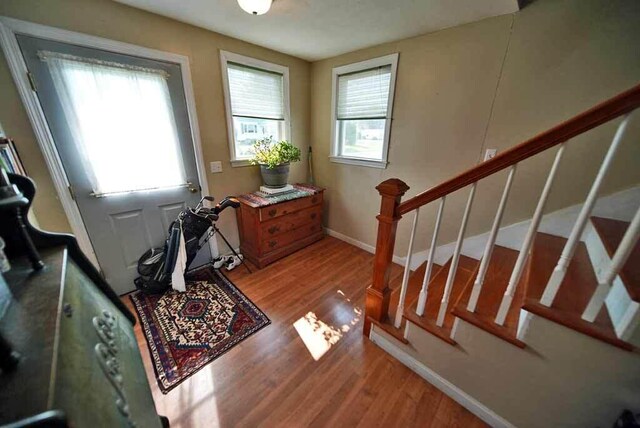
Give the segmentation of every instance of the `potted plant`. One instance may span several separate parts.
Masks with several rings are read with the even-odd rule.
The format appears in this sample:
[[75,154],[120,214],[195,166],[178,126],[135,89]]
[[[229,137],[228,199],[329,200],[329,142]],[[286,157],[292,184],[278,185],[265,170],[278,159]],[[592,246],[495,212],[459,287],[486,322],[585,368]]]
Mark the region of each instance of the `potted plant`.
[[285,140],[274,142],[272,136],[264,139],[256,141],[253,146],[254,157],[250,160],[252,165],[260,165],[261,173],[265,186],[272,188],[281,188],[287,185],[290,166],[290,162],[295,162],[300,161],[301,153],[300,149]]

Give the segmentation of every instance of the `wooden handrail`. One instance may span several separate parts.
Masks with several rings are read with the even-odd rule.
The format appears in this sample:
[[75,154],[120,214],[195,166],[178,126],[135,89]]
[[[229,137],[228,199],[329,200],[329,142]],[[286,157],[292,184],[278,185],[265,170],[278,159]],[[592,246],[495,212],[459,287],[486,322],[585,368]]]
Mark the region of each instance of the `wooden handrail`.
[[568,120],[563,123],[528,140],[466,171],[451,179],[446,181],[399,204],[395,215],[399,216],[425,205],[488,176],[557,145],[633,110],[640,107],[640,84]]

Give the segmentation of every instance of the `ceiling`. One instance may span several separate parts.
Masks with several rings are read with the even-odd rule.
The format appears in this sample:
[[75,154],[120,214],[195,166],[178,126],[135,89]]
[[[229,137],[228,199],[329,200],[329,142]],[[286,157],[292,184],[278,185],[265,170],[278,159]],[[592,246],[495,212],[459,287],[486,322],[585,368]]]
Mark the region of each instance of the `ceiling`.
[[271,10],[266,15],[254,16],[242,11],[235,0],[115,0],[121,3],[149,11],[223,34],[311,61],[318,60],[378,44],[414,36],[495,16],[518,11],[518,0],[274,0]]

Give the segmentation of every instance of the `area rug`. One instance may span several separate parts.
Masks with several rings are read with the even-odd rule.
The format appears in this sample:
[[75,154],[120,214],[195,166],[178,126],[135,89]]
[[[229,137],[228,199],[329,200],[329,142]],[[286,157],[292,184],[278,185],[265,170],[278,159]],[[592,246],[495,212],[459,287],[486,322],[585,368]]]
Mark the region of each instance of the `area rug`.
[[137,292],[130,295],[139,317],[147,342],[160,389],[165,394],[206,365],[251,335],[270,324],[268,317],[258,308],[220,272],[208,264],[189,272],[187,276],[187,291],[182,293],[171,290],[161,295],[147,295],[141,292]]

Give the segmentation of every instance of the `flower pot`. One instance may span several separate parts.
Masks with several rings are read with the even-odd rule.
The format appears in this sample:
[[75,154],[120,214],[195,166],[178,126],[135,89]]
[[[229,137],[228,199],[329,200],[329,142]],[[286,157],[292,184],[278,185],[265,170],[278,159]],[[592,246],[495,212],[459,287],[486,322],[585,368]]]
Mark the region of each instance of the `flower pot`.
[[288,179],[290,164],[286,163],[277,166],[273,168],[267,168],[267,165],[260,165],[261,174],[265,186],[271,188],[281,188],[286,186]]

